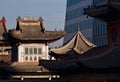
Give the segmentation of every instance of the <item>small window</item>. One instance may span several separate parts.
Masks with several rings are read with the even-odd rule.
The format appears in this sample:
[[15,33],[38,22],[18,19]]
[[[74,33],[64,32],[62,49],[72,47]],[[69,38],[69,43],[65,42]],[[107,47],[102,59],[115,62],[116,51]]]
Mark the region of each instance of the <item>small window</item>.
[[28,61],[28,57],[25,57],[25,60]]
[[37,48],[34,48],[34,54],[37,54]]
[[42,49],[40,48],[38,48],[38,54],[41,54],[42,53]]
[[27,56],[28,52],[28,48],[25,48],[25,53]]
[[28,49],[30,50],[30,54],[33,54],[33,49],[32,48]]
[[30,62],[32,59],[32,57],[30,57]]
[[34,57],[35,62],[37,59],[37,57]]
[[37,59],[40,60],[42,58],[40,57]]

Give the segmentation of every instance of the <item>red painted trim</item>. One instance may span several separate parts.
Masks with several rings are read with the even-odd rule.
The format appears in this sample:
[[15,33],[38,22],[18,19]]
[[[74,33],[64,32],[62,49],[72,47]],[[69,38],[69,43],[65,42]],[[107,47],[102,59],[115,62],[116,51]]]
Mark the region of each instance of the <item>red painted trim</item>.
[[[113,24],[109,26],[108,31],[108,43],[111,44],[116,44],[120,43],[120,23],[116,23],[118,24]],[[114,42],[112,35],[113,37],[113,33],[115,30],[115,34],[116,40]]]

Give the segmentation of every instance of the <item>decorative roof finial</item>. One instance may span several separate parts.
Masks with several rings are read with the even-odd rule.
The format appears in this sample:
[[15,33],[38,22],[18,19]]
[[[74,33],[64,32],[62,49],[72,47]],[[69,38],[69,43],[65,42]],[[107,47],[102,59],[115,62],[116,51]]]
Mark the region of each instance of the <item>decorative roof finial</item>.
[[2,20],[5,21],[6,21],[5,17],[2,17]]
[[45,30],[42,17],[39,17],[40,24],[43,32],[45,31]]
[[78,26],[78,31],[80,31],[80,26]]
[[25,18],[24,16],[23,20],[27,20],[26,16]]
[[17,19],[18,21],[22,19],[21,18],[19,15]]
[[28,20],[31,20],[32,18],[32,16],[28,16]]
[[33,20],[37,20],[36,16],[35,18],[34,16]]
[[44,22],[43,21],[42,17],[39,17],[40,22]]

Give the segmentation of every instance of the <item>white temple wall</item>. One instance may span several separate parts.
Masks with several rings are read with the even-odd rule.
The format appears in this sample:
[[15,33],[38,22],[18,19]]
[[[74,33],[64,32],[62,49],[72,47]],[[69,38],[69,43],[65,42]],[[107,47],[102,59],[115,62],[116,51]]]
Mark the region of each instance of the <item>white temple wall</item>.
[[37,62],[41,59],[48,59],[48,45],[40,43],[31,43],[29,44],[20,44],[18,47],[18,62]]

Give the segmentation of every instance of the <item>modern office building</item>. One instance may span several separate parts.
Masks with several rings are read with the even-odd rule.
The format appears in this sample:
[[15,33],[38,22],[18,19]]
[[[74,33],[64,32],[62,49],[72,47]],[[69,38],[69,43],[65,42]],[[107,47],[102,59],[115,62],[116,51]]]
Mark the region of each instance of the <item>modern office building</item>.
[[103,5],[108,1],[106,0],[67,0],[66,16],[65,23],[65,27],[66,35],[64,39],[64,43],[68,42],[73,36],[77,31],[78,27],[80,27],[80,30],[85,37],[96,45],[98,46],[102,46],[107,44],[107,23],[103,22],[100,21],[100,20],[92,18],[84,14],[84,9],[95,5]]

